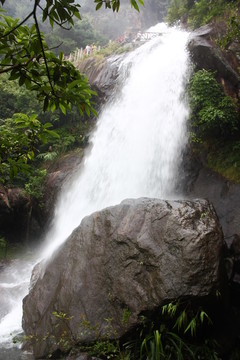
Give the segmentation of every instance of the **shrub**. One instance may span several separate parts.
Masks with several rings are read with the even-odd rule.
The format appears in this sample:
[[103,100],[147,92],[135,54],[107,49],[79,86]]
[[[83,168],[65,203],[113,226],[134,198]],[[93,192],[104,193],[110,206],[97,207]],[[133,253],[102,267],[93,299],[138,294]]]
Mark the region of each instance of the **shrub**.
[[43,195],[45,182],[46,176],[46,171],[45,169],[43,170],[36,170],[34,176],[30,176],[29,179],[28,183],[25,184],[25,191],[32,197],[38,200],[41,200]]
[[190,81],[189,92],[191,112],[192,127],[200,139],[219,137],[224,138],[228,137],[238,130],[238,116],[237,107],[234,101],[231,97],[225,95],[221,86],[216,80],[213,72],[202,70],[195,72]]

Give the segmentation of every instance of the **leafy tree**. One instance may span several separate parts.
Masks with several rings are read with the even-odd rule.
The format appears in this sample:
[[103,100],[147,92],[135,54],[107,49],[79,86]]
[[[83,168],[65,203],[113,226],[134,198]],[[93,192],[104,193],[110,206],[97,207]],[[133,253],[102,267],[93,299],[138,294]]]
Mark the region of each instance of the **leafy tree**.
[[[40,1],[35,0],[33,9],[22,22],[5,15],[1,11],[0,32],[0,54],[1,58],[0,67],[0,74],[5,73],[10,74],[10,80],[18,79],[20,85],[25,85],[27,89],[36,91],[39,100],[43,102],[44,110],[50,108],[53,110],[59,107],[64,112],[73,105],[77,106],[82,113],[85,110],[88,114],[92,109],[90,102],[92,92],[89,88],[87,79],[78,72],[72,64],[63,61],[62,53],[57,57],[49,49],[40,30],[37,15],[37,8],[40,7]],[[42,22],[48,18],[52,26],[56,20],[62,26],[67,21],[73,24],[72,16],[76,16],[80,17],[78,10],[77,5],[73,6],[70,2],[66,9],[61,2],[57,2],[51,6],[52,1],[48,1],[46,7],[42,11]],[[23,24],[32,16],[34,20],[34,24],[29,27]],[[1,0],[3,5],[5,0]]]
[[[37,94],[37,99],[42,105],[44,111],[60,109],[64,114],[74,106],[78,108],[80,114],[96,115],[91,99],[94,92],[90,89],[87,78],[81,74],[70,62],[64,61],[62,52],[58,56],[48,47],[43,34],[40,30],[40,24],[48,21],[51,27],[57,25],[62,29],[70,29],[74,24],[75,19],[81,20],[78,1],[72,0],[46,0],[43,5],[41,0],[35,0],[30,3],[31,9],[22,20],[5,15],[4,6],[8,1],[0,0],[0,75],[9,74],[9,80],[17,80],[19,85]],[[16,114],[12,119],[5,120],[0,125],[1,146],[0,151],[0,169],[1,181],[5,180],[10,176],[14,176],[19,172],[28,172],[28,161],[33,159],[39,143],[46,142],[47,137],[55,135],[49,130],[50,124],[43,124],[37,119],[37,115]],[[97,10],[103,6],[118,12],[120,5],[120,0],[95,0]],[[143,5],[143,0],[129,0],[132,6],[139,11],[138,3]]]
[[[80,112],[95,113],[90,102],[91,97],[93,93],[90,89],[86,78],[77,71],[71,63],[64,61],[61,53],[57,57],[48,47],[40,30],[39,21],[40,15],[42,23],[48,20],[52,27],[56,24],[62,28],[69,29],[68,25],[73,26],[75,18],[82,20],[79,11],[80,6],[75,0],[47,0],[43,6],[41,0],[34,0],[32,9],[21,22],[19,19],[14,19],[4,14],[3,9],[6,0],[0,0],[2,7],[0,11],[0,74],[5,73],[10,73],[10,80],[18,79],[20,85],[25,85],[28,89],[36,91],[38,95],[38,99],[44,103],[44,110],[59,108],[64,112],[73,105],[77,106]],[[97,10],[104,6],[118,12],[120,5],[120,0],[104,1],[106,0],[95,0]],[[130,0],[131,5],[137,10],[139,10],[138,3],[143,5],[143,0]],[[25,23],[31,19],[34,25],[29,26]]]

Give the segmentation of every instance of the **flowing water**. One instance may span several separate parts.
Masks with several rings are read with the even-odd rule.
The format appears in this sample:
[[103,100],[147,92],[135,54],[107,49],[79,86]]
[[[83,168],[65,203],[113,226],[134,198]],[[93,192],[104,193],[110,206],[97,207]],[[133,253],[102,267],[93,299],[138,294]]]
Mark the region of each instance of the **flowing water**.
[[[163,24],[159,24],[150,31],[161,32],[160,36],[149,41],[126,56],[120,64],[120,80],[122,85],[105,107],[100,114],[96,128],[90,139],[91,145],[83,163],[74,176],[71,182],[66,185],[58,202],[52,228],[49,232],[41,258],[49,257],[52,253],[68,236],[79,223],[84,216],[107,206],[116,204],[127,198],[148,197],[169,198],[180,197],[175,191],[178,177],[178,170],[181,159],[181,153],[186,141],[186,119],[188,115],[188,109],[184,100],[184,85],[188,71],[188,55],[186,49],[188,34],[177,29],[169,29]],[[10,344],[11,334],[21,331],[21,299],[26,293],[32,266],[31,261],[21,265],[22,273],[19,272],[18,267],[8,268],[0,278],[1,297],[0,302],[0,341],[5,348]]]

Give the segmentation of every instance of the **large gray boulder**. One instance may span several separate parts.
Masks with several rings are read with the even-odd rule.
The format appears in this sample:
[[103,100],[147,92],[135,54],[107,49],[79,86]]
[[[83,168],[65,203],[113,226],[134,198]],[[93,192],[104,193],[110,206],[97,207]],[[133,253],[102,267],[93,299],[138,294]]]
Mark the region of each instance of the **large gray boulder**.
[[142,198],[137,200],[125,200],[119,205],[107,208],[83,219],[80,225],[47,263],[41,265],[42,271],[36,270],[29,295],[23,300],[23,328],[27,336],[34,336],[33,349],[36,358],[40,358],[59,349],[63,351],[61,338],[67,339],[71,346],[79,342],[88,342],[97,338],[112,337],[120,337],[140,322],[140,316],[146,311],[150,312],[167,302],[182,297],[204,297],[215,294],[220,285],[222,233],[214,208],[205,200],[181,201],[165,201],[156,199]]

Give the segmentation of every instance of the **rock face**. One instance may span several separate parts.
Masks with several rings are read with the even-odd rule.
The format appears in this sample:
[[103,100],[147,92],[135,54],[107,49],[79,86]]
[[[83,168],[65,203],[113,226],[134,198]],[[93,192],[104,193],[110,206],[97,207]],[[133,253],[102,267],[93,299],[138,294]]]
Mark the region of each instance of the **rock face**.
[[39,202],[31,200],[24,190],[19,188],[13,188],[5,189],[0,183],[0,236],[4,236],[8,240],[12,242],[28,243],[28,241],[38,241],[44,234],[53,217],[57,198],[65,181],[70,178],[74,174],[74,170],[78,167],[82,160],[83,154],[83,149],[79,149],[61,157],[56,161],[51,166],[48,170],[42,202],[44,206],[39,206]]
[[18,241],[23,243],[26,241],[27,233],[27,226],[30,207],[29,206],[29,198],[24,192],[24,191],[18,188],[6,189],[0,184],[0,235],[14,242],[15,239],[18,239]]
[[90,57],[85,59],[79,64],[78,69],[81,73],[83,73],[87,76],[92,88],[97,91],[98,95],[96,99],[97,103],[101,105],[116,91],[117,80],[119,76],[119,65],[126,54],[117,55],[106,58],[99,60],[94,57]]
[[48,170],[43,198],[43,202],[44,206],[41,210],[40,218],[42,227],[46,229],[49,224],[52,220],[56,205],[58,197],[64,185],[75,173],[75,169],[78,169],[83,157],[84,152],[81,148],[65,155],[60,157],[58,160],[54,162]]
[[213,207],[205,200],[183,201],[165,201],[156,199],[143,198],[136,200],[126,200],[119,205],[110,207],[86,217],[48,263],[41,265],[42,269],[36,281],[36,270],[29,295],[23,300],[23,327],[26,335],[35,335],[40,340],[33,343],[34,357],[39,358],[61,349],[61,337],[63,333],[71,344],[83,341],[88,342],[98,337],[120,337],[139,323],[141,314],[155,310],[167,301],[182,297],[205,297],[214,293],[219,286],[222,244],[222,231]]
[[211,39],[215,35],[213,34],[214,30],[208,25],[206,25],[198,29],[192,33],[188,46],[190,53],[191,58],[194,64],[198,70],[203,69],[215,71],[218,79],[222,84],[224,88],[226,94],[234,97],[238,98],[240,94],[239,93],[240,78],[239,73],[237,69],[239,65],[239,61],[237,58],[237,51],[228,50],[223,52],[215,44]]
[[231,238],[236,234],[240,235],[240,184],[236,184],[224,178],[223,177],[207,167],[207,162],[206,155],[194,152],[191,146],[188,146],[185,150],[183,157],[183,163],[180,170],[179,177],[179,186],[177,190],[183,197],[188,199],[203,198],[208,199],[213,205],[219,219],[220,224],[221,224],[225,240],[230,247],[231,243]]

